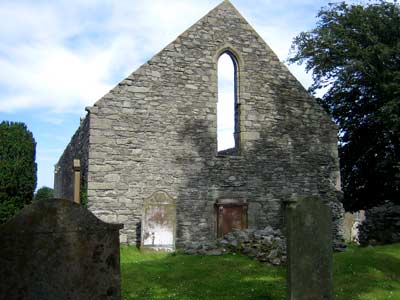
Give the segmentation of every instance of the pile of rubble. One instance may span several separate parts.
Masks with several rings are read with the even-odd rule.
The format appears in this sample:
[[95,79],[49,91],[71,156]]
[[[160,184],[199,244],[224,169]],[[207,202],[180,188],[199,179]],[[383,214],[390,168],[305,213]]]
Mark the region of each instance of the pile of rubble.
[[261,230],[250,229],[242,230],[236,230],[228,234],[214,242],[202,243],[189,243],[185,245],[184,253],[194,255],[220,255],[228,253],[240,253],[260,261],[273,265],[282,265],[286,263],[286,241],[280,230],[275,230],[269,226]]

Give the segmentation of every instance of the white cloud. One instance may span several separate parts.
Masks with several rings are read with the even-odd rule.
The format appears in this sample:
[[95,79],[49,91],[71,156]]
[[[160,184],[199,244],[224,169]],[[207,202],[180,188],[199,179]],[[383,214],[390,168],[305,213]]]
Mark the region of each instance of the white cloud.
[[219,93],[218,98],[218,102],[217,107],[218,111],[217,118],[217,123],[218,129],[223,129],[234,128],[234,97],[233,93],[228,92],[226,93]]
[[[158,0],[149,2],[137,1],[83,1],[73,0],[71,1],[37,2],[21,2],[7,1],[1,4],[0,15],[3,24],[0,28],[0,37],[2,41],[0,48],[0,111],[9,112],[33,108],[49,109],[56,112],[81,112],[85,106],[91,105],[122,79],[171,41],[187,27],[213,7],[219,1],[164,1]],[[7,92],[1,90],[1,86],[6,87]]]
[[218,64],[218,81],[221,82],[232,82],[234,79],[234,66],[233,62],[231,58],[228,54],[224,54],[219,57]]
[[8,88],[18,92],[8,97],[3,97],[0,101],[0,111],[10,111],[27,108],[48,108],[55,111],[70,111],[89,104],[102,95],[111,86],[105,82],[110,60],[110,52],[98,50],[91,53],[83,53],[79,55],[67,49],[54,45],[35,45],[13,49],[14,60],[10,62],[0,58],[0,79]]
[[229,130],[230,131],[219,131],[218,134],[218,151],[219,151],[235,147],[235,143],[234,139],[233,132]]
[[[91,105],[117,83],[160,50],[223,0],[154,0],[150,1],[132,0],[64,0],[50,1],[28,0],[0,0],[0,112],[14,112],[19,118],[33,111],[36,118],[53,126],[61,125],[73,132],[71,119],[84,114],[84,106]],[[319,7],[328,3],[322,0],[282,0],[278,2],[271,0],[232,0],[233,3],[273,49],[281,60],[286,60],[292,38],[300,32],[309,28],[315,23],[314,17]],[[62,150],[71,137],[68,133],[50,139],[43,137],[38,138],[39,185],[51,185],[53,166]],[[233,146],[232,128],[233,124],[233,106],[227,103],[227,108],[219,109],[218,121],[219,133],[222,138],[219,147],[228,148]],[[311,83],[310,77],[303,72],[302,67],[290,66],[290,69],[306,87]],[[233,96],[229,90],[222,88],[219,102],[232,103]],[[220,77],[226,80],[232,74],[231,67],[222,66]],[[41,135],[45,135],[46,130],[42,130]],[[66,112],[74,114],[61,114]]]
[[218,92],[217,115],[218,150],[221,150],[233,147],[234,145],[234,139],[233,135],[234,129],[234,87],[234,66],[232,60],[229,55],[225,54],[218,59]]
[[[218,0],[206,0],[202,1],[188,0],[154,0],[150,1],[128,0],[98,0],[20,1],[2,0],[0,6],[0,40],[0,111],[6,112],[37,107],[58,112],[81,112],[85,106],[91,105],[117,83],[143,63],[214,7],[222,1]],[[292,39],[301,31],[306,30],[315,23],[314,17],[321,6],[326,5],[327,1],[317,0],[283,0],[278,2],[270,0],[257,0],[250,2],[242,0],[232,1],[282,60],[286,60]],[[306,88],[311,82],[311,75],[305,75],[303,67],[289,66]]]
[[[113,1],[109,0],[95,1],[64,0],[51,2],[27,1],[23,2],[7,1],[1,4],[0,15],[2,22],[0,29],[0,37],[2,41],[0,48],[0,86],[5,86],[9,92],[5,93],[0,90],[0,111],[6,112],[32,108],[49,109],[56,112],[81,112],[85,106],[91,105],[122,79],[171,41],[184,30],[220,2],[216,0],[200,1],[165,0],[143,1]],[[298,33],[299,28],[289,29],[291,25],[286,22],[288,17],[258,18],[254,7],[267,7],[272,5],[271,1],[260,1],[250,6],[239,1],[233,1],[253,18],[257,30],[282,60],[286,59],[292,38]],[[301,67],[291,67],[302,82],[311,82],[309,77],[305,76]],[[276,9],[282,9],[289,4],[281,2]],[[230,70],[223,68],[222,76],[229,75]],[[293,12],[288,11],[287,16],[293,16]]]

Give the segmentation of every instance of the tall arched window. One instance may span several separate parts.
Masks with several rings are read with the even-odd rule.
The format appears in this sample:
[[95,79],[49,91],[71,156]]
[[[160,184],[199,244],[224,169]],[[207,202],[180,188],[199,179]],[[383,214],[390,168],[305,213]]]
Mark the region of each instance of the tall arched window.
[[231,52],[226,51],[218,58],[218,92],[217,115],[217,136],[218,152],[234,153],[239,147],[238,133],[239,131],[239,115],[237,96],[237,63],[235,58]]

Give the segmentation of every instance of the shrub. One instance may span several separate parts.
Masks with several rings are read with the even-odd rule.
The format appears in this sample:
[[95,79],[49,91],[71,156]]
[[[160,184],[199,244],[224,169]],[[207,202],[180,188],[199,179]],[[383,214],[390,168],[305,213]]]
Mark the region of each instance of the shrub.
[[35,194],[34,199],[35,201],[39,201],[49,199],[54,197],[54,191],[53,189],[49,187],[44,186],[40,188],[39,188]]
[[37,179],[36,175],[37,167],[35,160],[36,144],[32,134],[23,123],[17,123],[4,121],[0,123],[0,224],[5,222],[25,205],[32,201]]

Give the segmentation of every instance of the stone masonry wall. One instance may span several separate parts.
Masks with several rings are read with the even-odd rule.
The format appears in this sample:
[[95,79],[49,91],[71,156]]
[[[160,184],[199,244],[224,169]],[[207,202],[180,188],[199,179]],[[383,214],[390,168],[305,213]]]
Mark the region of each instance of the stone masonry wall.
[[89,128],[90,124],[88,114],[81,122],[80,126],[75,133],[59,160],[55,167],[54,181],[55,197],[64,199],[73,200],[74,187],[73,186],[73,159],[80,159],[81,169],[81,191],[86,191],[87,183],[88,158],[89,144]]
[[[90,127],[90,150],[88,154],[88,208],[104,221],[124,223],[120,242],[137,242],[143,210],[143,200],[157,191],[165,191],[177,201],[177,246],[187,241],[206,241],[216,238],[214,203],[222,198],[247,200],[248,206],[248,227],[261,229],[269,225],[276,229],[283,226],[283,200],[317,194],[334,208],[335,222],[340,222],[341,205],[337,200],[337,192],[340,187],[337,147],[336,127],[324,111],[278,59],[274,53],[228,1],[226,0],[123,81],[89,109]],[[240,105],[240,152],[236,155],[217,155],[217,60],[224,50],[232,51],[238,62],[238,94]],[[74,153],[74,139],[60,161],[60,166],[69,165],[70,158],[86,149],[87,127],[83,126],[83,143],[76,147],[82,150]]]

